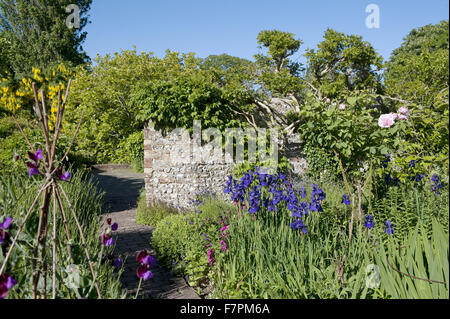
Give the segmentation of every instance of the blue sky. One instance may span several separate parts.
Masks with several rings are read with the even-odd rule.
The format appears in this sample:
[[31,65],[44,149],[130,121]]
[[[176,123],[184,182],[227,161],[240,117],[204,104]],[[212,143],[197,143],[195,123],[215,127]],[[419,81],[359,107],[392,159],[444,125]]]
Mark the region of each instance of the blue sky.
[[[151,51],[160,57],[164,56],[166,48],[182,52],[194,52],[200,57],[224,53],[253,60],[253,54],[258,53],[256,37],[261,30],[275,29],[293,33],[304,42],[297,56],[298,61],[305,61],[301,56],[306,48],[314,48],[322,39],[325,30],[329,27],[344,33],[362,35],[363,39],[370,42],[385,59],[389,58],[391,51],[399,46],[410,30],[430,23],[434,24],[448,18],[449,2],[445,0],[318,0],[189,0],[94,0],[90,12],[91,23],[86,28],[88,35],[83,47],[92,59],[98,54],[102,55],[136,47],[138,51]],[[373,3],[380,7],[380,28],[368,29],[364,23],[369,14],[365,12],[366,6]]]

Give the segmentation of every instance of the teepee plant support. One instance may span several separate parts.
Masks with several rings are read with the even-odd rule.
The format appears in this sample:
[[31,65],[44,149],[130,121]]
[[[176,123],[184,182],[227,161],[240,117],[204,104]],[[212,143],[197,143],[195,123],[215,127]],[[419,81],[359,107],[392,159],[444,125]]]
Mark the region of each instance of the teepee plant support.
[[[97,283],[93,264],[88,251],[86,242],[80,222],[68,196],[59,182],[58,170],[69,153],[78,133],[83,117],[83,113],[69,145],[63,156],[58,162],[55,158],[56,149],[64,112],[71,85],[70,79],[64,97],[61,101],[61,90],[58,90],[56,119],[52,138],[50,132],[46,103],[43,90],[37,91],[35,83],[32,84],[35,103],[35,111],[41,125],[45,140],[45,157],[43,161],[45,178],[32,203],[19,226],[6,254],[0,269],[0,275],[4,274],[11,254],[24,227],[41,197],[41,205],[39,209],[39,222],[35,245],[33,249],[32,260],[33,275],[32,284],[32,299],[47,298],[48,263],[46,259],[46,247],[48,232],[52,233],[51,243],[52,259],[51,263],[52,299],[56,299],[56,261],[57,233],[56,224],[58,208],[62,219],[69,258],[72,260],[71,239],[67,223],[67,215],[63,203],[64,199],[76,224],[77,228],[92,277],[93,282],[99,299],[103,298]],[[13,114],[14,120],[33,153],[34,147]],[[50,204],[53,200],[52,216],[53,222],[53,229],[49,231],[49,224]],[[42,280],[41,291],[39,295],[38,289],[40,280]]]

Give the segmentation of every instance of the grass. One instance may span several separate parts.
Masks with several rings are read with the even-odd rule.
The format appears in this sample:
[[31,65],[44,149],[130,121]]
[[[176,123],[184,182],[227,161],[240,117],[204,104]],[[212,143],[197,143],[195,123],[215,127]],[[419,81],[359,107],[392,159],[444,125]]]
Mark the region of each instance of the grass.
[[[101,227],[100,216],[102,209],[102,200],[103,194],[99,192],[96,183],[88,174],[82,171],[76,171],[68,183],[61,183],[71,201],[84,232],[89,253],[94,263],[94,268],[97,274],[97,281],[103,298],[122,298],[122,287],[119,279],[122,269],[117,270],[107,262],[102,263],[102,257],[113,252],[113,247],[100,247],[99,238]],[[69,214],[69,208],[65,205],[69,232],[72,239],[71,246],[73,261],[69,258],[66,248],[67,241],[63,229],[63,222],[60,214],[57,214],[57,242],[61,243],[57,247],[57,298],[96,298],[95,289],[92,289],[92,280],[81,243],[81,239],[76,226],[74,218]],[[17,246],[7,269],[8,273],[18,280],[19,284],[10,291],[8,298],[31,298],[31,262],[32,250],[38,222],[38,207],[36,207],[29,220],[24,227],[24,231]],[[0,194],[1,219],[9,215],[14,219],[10,232],[15,232],[16,225],[22,221],[24,209],[28,209],[39,186],[38,181],[25,177],[3,177],[1,181]],[[47,262],[51,263],[51,245],[50,238],[48,238]],[[77,265],[79,273],[67,272],[67,267],[72,264]],[[69,284],[75,279],[76,285]],[[51,280],[47,279],[47,284],[51,285]],[[52,217],[49,226],[52,230]],[[3,257],[0,253],[0,263]],[[52,287],[48,287],[49,292]]]

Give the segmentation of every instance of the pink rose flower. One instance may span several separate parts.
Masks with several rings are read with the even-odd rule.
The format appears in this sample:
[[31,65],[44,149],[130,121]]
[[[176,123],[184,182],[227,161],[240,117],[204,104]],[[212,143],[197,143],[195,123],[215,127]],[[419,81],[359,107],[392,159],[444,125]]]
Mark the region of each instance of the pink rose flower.
[[409,109],[406,107],[401,107],[398,109],[398,113],[401,114],[405,115],[409,115]]
[[395,122],[395,119],[393,115],[391,114],[382,114],[379,119],[378,121],[378,125],[383,128],[387,128],[392,126]]

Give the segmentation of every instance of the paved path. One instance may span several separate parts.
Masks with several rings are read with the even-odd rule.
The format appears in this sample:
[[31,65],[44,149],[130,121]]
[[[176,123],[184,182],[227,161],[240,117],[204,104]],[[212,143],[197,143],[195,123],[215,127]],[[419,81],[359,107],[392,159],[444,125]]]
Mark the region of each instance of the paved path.
[[[106,167],[99,170],[94,170],[94,176],[98,179],[100,188],[106,192],[105,197],[105,211],[104,218],[112,217],[113,222],[118,222],[119,228],[117,232],[118,236],[115,251],[115,255],[121,255],[124,262],[124,272],[121,278],[123,286],[127,291],[128,296],[133,297],[136,293],[139,281],[136,275],[136,271],[138,264],[135,258],[138,251],[145,249],[154,255],[154,252],[150,244],[151,237],[154,227],[139,225],[135,223],[136,210],[139,193],[144,184],[144,179],[143,174],[134,173],[130,169]],[[140,295],[138,296],[149,299],[200,299],[196,292],[189,286],[183,278],[175,277],[166,269],[158,265],[151,270],[155,277],[142,283]]]

